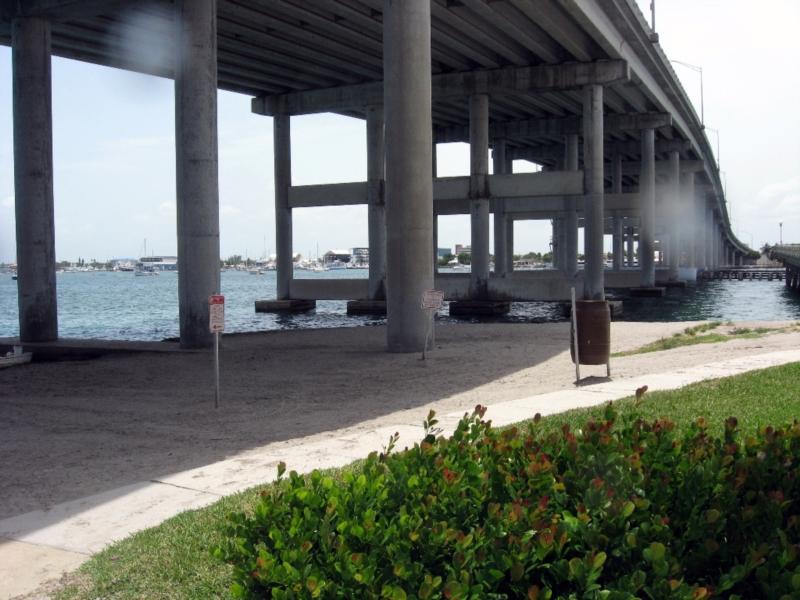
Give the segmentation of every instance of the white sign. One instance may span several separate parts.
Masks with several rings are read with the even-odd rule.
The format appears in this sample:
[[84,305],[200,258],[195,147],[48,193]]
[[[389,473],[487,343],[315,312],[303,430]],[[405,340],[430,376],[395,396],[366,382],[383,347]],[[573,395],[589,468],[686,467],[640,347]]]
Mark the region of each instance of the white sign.
[[442,307],[444,296],[444,292],[439,290],[427,290],[423,292],[421,305],[423,309],[433,310],[437,310]]
[[213,295],[209,297],[209,331],[213,333],[224,332],[224,295]]

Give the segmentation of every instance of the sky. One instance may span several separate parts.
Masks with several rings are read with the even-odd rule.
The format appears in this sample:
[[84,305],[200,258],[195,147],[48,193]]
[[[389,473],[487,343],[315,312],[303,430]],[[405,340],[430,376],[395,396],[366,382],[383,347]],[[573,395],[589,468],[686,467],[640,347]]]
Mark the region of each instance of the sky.
[[[720,158],[734,230],[742,241],[753,246],[778,242],[779,222],[783,222],[783,241],[800,243],[800,46],[800,2],[793,0],[656,0],[656,30],[668,57],[702,67],[706,126],[714,148],[719,134]],[[174,119],[173,85],[171,81],[53,57],[54,184],[56,223],[56,252],[57,260],[98,259],[142,256],[146,240],[147,254],[176,254]],[[272,154],[272,119],[250,113],[250,97],[221,91],[218,96],[221,257],[239,254],[254,258],[274,253]],[[366,180],[365,122],[335,115],[314,115],[292,118],[292,176],[296,185]],[[367,246],[367,212],[365,206],[294,209],[294,251],[313,257],[330,249]],[[15,261],[11,86],[11,51],[0,46],[0,262]],[[550,223],[538,221],[515,224],[515,252],[547,251],[550,240]],[[438,145],[439,176],[468,175],[469,151],[465,144]],[[446,216],[439,219],[439,247],[469,244],[469,221],[467,216]],[[677,64],[675,68],[699,113],[701,80],[697,72]],[[649,20],[650,0],[636,0]],[[532,165],[517,160],[514,171],[533,170]]]

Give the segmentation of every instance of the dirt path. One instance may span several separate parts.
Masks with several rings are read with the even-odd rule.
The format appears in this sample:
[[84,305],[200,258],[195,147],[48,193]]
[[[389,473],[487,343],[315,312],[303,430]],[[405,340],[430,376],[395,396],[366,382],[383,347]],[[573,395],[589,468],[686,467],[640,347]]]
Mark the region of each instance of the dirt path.
[[[267,443],[305,436],[325,437],[325,432],[350,427],[356,432],[376,423],[419,423],[431,406],[440,412],[471,409],[475,404],[513,399],[573,386],[574,372],[567,349],[568,324],[447,324],[437,327],[437,349],[424,364],[417,355],[388,354],[384,350],[384,327],[291,331],[226,337],[222,354],[222,402],[219,411],[213,409],[211,354],[119,354],[88,361],[33,364],[0,372],[0,519],[61,502],[207,464]],[[620,358],[613,361],[613,377],[617,379],[693,366],[726,358],[800,347],[800,334],[792,333]],[[617,322],[612,325],[612,351],[627,350],[682,330],[692,323],[641,323]],[[585,375],[604,375],[604,367],[584,368]]]

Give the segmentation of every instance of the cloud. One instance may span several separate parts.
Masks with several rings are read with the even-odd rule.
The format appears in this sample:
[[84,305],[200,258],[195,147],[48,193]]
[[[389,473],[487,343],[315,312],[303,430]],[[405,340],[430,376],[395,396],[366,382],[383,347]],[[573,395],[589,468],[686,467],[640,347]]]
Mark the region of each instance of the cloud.
[[175,219],[176,215],[176,206],[175,202],[168,201],[160,204],[158,207],[157,211],[160,216],[171,218]]
[[15,202],[14,200],[14,196],[8,196],[0,200],[0,205],[4,208],[13,209],[14,207]]
[[241,214],[241,209],[232,205],[227,204],[223,204],[220,208],[220,216],[232,216]]
[[174,146],[174,136],[162,135],[164,136],[145,136],[127,137],[119,138],[107,141],[104,144],[107,150],[114,151],[157,150],[155,149],[172,150]]
[[760,218],[777,219],[791,219],[800,218],[800,176],[783,181],[767,185],[758,192],[754,201],[747,205],[747,213]]

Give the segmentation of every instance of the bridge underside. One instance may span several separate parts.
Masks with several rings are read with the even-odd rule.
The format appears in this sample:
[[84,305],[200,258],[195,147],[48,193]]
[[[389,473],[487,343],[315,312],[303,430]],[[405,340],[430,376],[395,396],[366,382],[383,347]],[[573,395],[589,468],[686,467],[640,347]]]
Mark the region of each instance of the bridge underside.
[[[602,299],[608,285],[655,287],[657,265],[667,270],[658,279],[692,277],[698,269],[737,262],[748,250],[731,232],[715,160],[697,116],[649,27],[631,0],[402,0],[155,0],[144,2],[117,0],[1,0],[0,41],[13,47],[16,205],[21,338],[30,342],[57,338],[55,296],[50,87],[50,54],[175,79],[180,321],[183,346],[209,346],[207,297],[219,290],[219,213],[217,167],[216,89],[252,95],[254,112],[274,118],[275,194],[278,300],[288,301],[335,297],[388,302],[388,343],[390,350],[417,351],[425,337],[426,316],[419,306],[420,292],[439,284],[451,297],[470,300],[563,298],[574,284],[586,299]],[[292,214],[293,208],[366,203],[369,213],[370,274],[367,283],[313,283],[292,278]],[[291,180],[291,116],[328,112],[366,119],[367,181],[336,185],[294,186]],[[469,277],[434,278],[437,217],[450,214],[470,214],[472,267]],[[555,271],[544,275],[513,272],[514,220],[552,220]],[[470,177],[436,178],[436,143],[470,143]],[[539,174],[513,174],[513,160],[529,160],[543,167]],[[604,269],[603,235],[613,237],[613,271]],[[586,268],[578,270],[578,234],[583,228]],[[490,214],[493,218],[494,248],[490,249]]]

